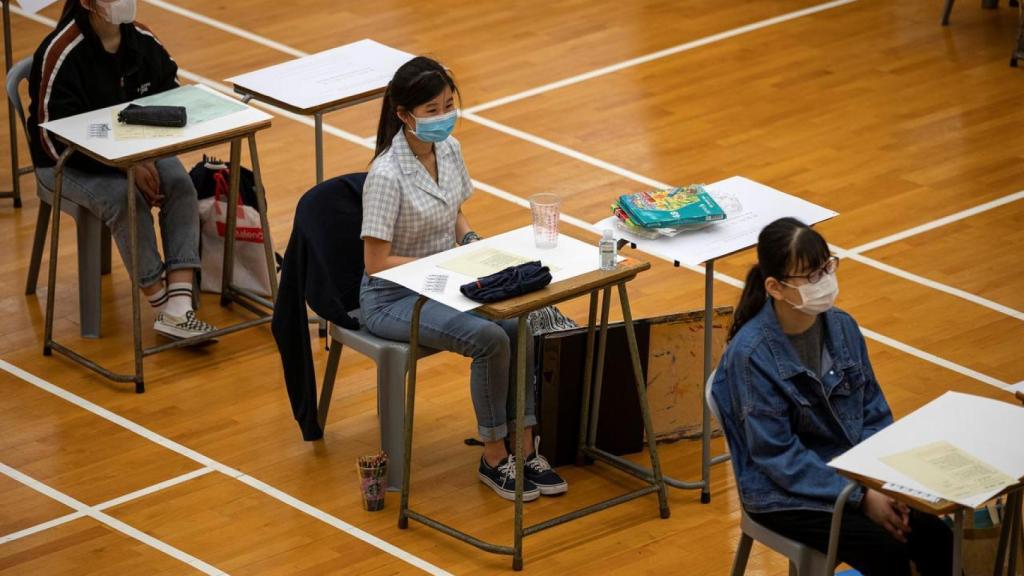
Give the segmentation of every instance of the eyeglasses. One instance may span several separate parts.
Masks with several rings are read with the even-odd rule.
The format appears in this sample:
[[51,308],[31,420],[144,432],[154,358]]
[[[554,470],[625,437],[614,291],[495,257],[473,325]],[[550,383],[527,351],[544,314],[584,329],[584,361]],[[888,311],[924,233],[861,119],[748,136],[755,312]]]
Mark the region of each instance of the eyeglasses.
[[822,267],[806,275],[793,275],[783,277],[785,278],[802,278],[811,284],[815,284],[821,280],[826,275],[830,275],[835,273],[838,267],[839,262],[839,258],[835,256],[831,256]]

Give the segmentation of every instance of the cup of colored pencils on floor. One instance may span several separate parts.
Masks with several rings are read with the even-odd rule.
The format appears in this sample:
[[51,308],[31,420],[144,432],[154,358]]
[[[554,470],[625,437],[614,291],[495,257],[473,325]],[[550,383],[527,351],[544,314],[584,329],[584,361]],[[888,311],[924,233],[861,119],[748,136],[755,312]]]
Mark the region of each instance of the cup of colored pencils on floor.
[[363,456],[358,459],[357,468],[359,474],[363,508],[368,511],[378,511],[383,509],[386,490],[388,457],[386,452],[380,451],[377,455]]

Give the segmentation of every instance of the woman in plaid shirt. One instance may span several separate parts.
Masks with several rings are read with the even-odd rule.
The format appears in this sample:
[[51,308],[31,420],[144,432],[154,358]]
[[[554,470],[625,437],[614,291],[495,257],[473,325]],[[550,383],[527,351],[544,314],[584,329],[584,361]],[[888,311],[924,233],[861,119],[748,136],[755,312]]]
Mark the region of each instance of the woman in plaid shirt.
[[[368,275],[478,239],[460,208],[472,193],[472,184],[457,140],[450,136],[458,116],[454,100],[459,91],[447,70],[434,60],[420,56],[399,67],[384,96],[375,154],[364,186],[362,230],[365,270],[360,297],[362,319],[371,333],[391,340],[408,341],[412,312],[419,295],[405,287]],[[509,422],[515,413],[509,383],[515,381],[517,321],[492,321],[430,300],[422,307],[420,341],[423,346],[455,352],[472,358],[470,386],[480,436],[485,445],[478,472],[480,480],[505,499],[514,499],[515,463],[507,444]],[[527,396],[524,425],[529,454],[524,463],[524,500],[566,492],[567,484],[536,451],[532,430],[536,423],[532,339],[528,339],[527,377],[532,387]]]

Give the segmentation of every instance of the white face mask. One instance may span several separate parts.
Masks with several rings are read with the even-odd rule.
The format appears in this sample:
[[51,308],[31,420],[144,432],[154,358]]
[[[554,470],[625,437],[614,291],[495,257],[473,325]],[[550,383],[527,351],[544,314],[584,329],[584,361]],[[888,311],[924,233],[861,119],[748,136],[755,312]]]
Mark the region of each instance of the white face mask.
[[110,2],[102,1],[97,0],[94,4],[97,13],[105,20],[112,24],[118,25],[134,22],[136,11],[136,4],[135,0],[114,0]]
[[782,284],[798,290],[803,304],[795,304],[787,300],[795,309],[810,315],[818,315],[832,308],[839,293],[838,281],[836,274],[824,274],[818,282],[813,284],[809,283],[795,286],[783,282]]

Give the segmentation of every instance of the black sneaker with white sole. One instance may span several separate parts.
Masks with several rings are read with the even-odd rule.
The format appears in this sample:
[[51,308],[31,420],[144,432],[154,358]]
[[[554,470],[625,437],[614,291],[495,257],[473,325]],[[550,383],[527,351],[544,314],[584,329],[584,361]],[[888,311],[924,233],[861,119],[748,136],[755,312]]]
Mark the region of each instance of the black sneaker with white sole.
[[194,310],[189,310],[184,317],[176,317],[161,311],[154,323],[154,330],[158,333],[173,339],[183,339],[202,335],[216,330],[215,327],[197,318]]
[[534,437],[534,452],[524,462],[524,475],[526,480],[533,483],[542,495],[551,496],[562,494],[568,491],[568,484],[550,465],[544,456],[539,454],[540,437]]
[[[515,501],[515,482],[516,476],[514,456],[510,455],[493,467],[487,464],[486,460],[481,457],[478,474],[480,481],[489,486],[501,497],[507,500]],[[540,495],[538,488],[524,474],[523,501],[526,502],[536,500]]]

